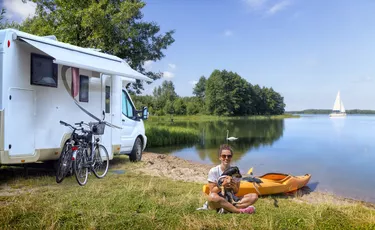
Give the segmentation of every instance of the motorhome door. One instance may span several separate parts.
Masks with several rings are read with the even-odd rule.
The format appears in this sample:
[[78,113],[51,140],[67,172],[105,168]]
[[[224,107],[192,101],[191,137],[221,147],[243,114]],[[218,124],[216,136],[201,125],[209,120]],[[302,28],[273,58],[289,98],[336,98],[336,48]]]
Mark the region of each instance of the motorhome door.
[[[111,77],[107,75],[103,77],[102,84],[102,112],[104,112],[105,119],[108,123],[112,123],[112,112],[113,114],[111,103],[112,105],[112,90]],[[111,158],[112,152],[112,128],[106,125],[104,134],[102,137],[101,141],[102,143],[106,148]]]
[[35,93],[33,90],[17,88],[12,88],[9,90],[8,107],[9,113],[6,117],[5,131],[7,139],[9,151],[9,156],[15,156],[34,155],[35,151]]
[[121,151],[130,151],[133,147],[135,140],[136,136],[136,132],[137,122],[134,117],[135,113],[135,109],[130,99],[128,94],[123,90],[122,91],[122,119],[121,140]]

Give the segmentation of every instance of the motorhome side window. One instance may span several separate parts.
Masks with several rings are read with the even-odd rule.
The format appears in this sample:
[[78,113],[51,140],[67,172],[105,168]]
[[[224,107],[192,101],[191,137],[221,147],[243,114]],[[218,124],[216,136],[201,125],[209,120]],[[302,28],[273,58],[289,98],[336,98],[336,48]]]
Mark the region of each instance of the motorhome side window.
[[57,64],[54,64],[52,58],[47,56],[31,53],[31,77],[30,82],[32,85],[36,85],[52,87],[56,87],[58,86],[57,79]]
[[125,91],[122,91],[122,113],[127,117],[133,119],[134,117],[134,109],[132,104],[128,96]]
[[110,88],[110,86],[106,86],[105,89],[105,111],[106,113],[110,113],[110,93],[111,95],[110,91],[111,93]]
[[80,86],[79,95],[79,101],[82,102],[88,102],[89,100],[89,80],[88,76],[82,75],[80,75],[80,83],[79,88]]

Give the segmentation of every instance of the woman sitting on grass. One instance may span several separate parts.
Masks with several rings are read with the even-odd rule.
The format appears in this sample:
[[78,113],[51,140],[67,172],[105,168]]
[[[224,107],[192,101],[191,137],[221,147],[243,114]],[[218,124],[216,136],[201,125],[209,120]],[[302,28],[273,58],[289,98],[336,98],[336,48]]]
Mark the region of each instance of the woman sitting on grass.
[[[243,197],[235,197],[236,203],[237,204],[233,205],[224,198],[221,194],[220,190],[217,185],[218,180],[220,176],[222,176],[223,172],[230,167],[230,163],[233,155],[233,151],[229,145],[221,145],[219,151],[219,157],[221,164],[210,169],[208,176],[208,185],[210,189],[210,193],[208,197],[208,208],[223,212],[224,210],[228,212],[237,213],[242,213],[251,214],[255,212],[255,207],[251,204],[253,204],[257,201],[258,197],[256,193],[247,194]],[[239,191],[240,181],[232,181],[225,187],[233,189],[233,193],[235,194]]]

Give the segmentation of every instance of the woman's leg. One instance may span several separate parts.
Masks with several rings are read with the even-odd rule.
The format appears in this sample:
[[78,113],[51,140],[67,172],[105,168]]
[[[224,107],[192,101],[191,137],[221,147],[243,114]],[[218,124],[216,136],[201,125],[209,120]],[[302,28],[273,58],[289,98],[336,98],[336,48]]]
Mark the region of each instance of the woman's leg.
[[240,202],[236,204],[236,207],[240,209],[243,208],[245,208],[253,204],[257,201],[258,197],[259,196],[255,193],[250,193],[252,194],[247,194],[242,198]]
[[228,211],[234,213],[240,213],[240,212],[239,208],[237,208],[216,193],[210,193],[210,194],[208,197],[208,204],[211,209],[215,209],[223,208]]

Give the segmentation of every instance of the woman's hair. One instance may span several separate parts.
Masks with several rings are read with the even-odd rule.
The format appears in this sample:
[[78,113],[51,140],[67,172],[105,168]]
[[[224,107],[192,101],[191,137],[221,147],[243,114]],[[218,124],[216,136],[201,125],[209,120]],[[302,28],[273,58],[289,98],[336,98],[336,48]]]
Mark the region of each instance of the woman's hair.
[[223,150],[229,150],[233,156],[233,154],[234,154],[232,149],[229,145],[225,144],[224,144],[220,146],[218,153],[219,157],[220,157]]

